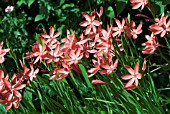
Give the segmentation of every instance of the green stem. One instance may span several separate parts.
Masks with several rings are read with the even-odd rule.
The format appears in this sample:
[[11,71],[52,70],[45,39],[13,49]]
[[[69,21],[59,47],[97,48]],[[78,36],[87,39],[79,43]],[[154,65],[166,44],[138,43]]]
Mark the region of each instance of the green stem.
[[156,89],[159,91],[170,90],[170,88],[162,88],[160,89]]
[[169,64],[170,62],[170,60],[165,57],[160,50],[158,46],[158,50],[162,58],[168,62]]
[[89,0],[88,0],[89,8],[90,6],[90,11],[92,11],[91,5]]

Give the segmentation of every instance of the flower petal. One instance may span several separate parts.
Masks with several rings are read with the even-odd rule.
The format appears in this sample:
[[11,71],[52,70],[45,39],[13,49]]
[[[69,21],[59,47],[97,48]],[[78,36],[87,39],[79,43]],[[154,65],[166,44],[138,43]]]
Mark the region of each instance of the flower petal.
[[128,80],[134,77],[134,76],[130,74],[127,74],[120,77],[123,78],[121,79]]
[[134,75],[134,71],[130,66],[126,65],[126,68],[130,74]]

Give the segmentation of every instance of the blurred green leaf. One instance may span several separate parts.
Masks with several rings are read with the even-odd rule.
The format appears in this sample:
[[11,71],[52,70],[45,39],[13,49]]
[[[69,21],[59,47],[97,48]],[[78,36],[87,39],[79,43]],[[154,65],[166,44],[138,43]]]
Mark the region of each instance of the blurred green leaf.
[[66,20],[66,17],[61,17],[57,20],[60,22],[62,22]]
[[106,15],[111,18],[114,18],[115,16],[115,14],[113,8],[110,6],[108,6],[106,10]]
[[153,6],[152,12],[156,15],[162,15],[163,11],[164,13],[165,5],[162,5],[162,2],[155,2],[157,3],[151,5]]
[[28,8],[30,8],[31,4],[34,4],[32,3],[36,0],[29,0],[27,1],[28,5]]
[[44,19],[45,17],[45,15],[43,14],[40,14],[36,15],[34,22],[35,21],[36,22]]
[[27,5],[26,1],[22,0],[18,0],[20,1],[16,1],[18,2],[16,3],[19,8],[22,4],[23,4]]
[[125,9],[126,5],[128,2],[127,0],[117,0],[116,4],[116,8],[117,14],[118,15]]
[[162,4],[165,5],[166,5],[170,4],[170,0],[162,0]]
[[91,85],[90,81],[88,77],[88,74],[85,68],[82,64],[79,64],[79,68],[80,68],[82,72],[82,76],[83,75],[86,82],[89,88],[92,88],[92,83]]
[[69,7],[73,7],[76,6],[72,3],[68,4],[64,4],[62,7],[62,9],[71,8]]
[[57,13],[57,16],[60,16],[62,12],[62,10],[60,9],[56,9],[55,12],[56,15]]
[[65,1],[66,0],[60,0],[59,6],[63,5]]

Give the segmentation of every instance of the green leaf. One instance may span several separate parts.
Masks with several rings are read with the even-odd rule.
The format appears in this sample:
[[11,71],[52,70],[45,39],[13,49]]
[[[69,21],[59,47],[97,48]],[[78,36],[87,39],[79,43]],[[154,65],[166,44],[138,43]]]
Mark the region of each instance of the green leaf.
[[117,15],[118,15],[125,9],[126,5],[128,2],[124,0],[118,0],[116,3],[116,7]]
[[162,0],[162,4],[165,5],[166,5],[170,4],[170,0]]
[[28,2],[28,8],[30,8],[31,4],[36,0],[28,0],[27,4]]
[[73,7],[76,6],[72,3],[68,4],[64,4],[62,7],[62,9],[71,8],[69,7]]
[[56,9],[55,11],[55,15],[56,13],[58,17],[59,16],[62,14],[62,10],[60,9]]
[[66,17],[61,17],[57,20],[60,22],[62,22],[66,20]]
[[84,77],[87,84],[89,88],[92,88],[92,83],[91,85],[90,81],[88,77],[88,74],[85,68],[82,64],[80,64],[78,65],[82,72],[83,77]]
[[151,6],[153,6],[153,13],[156,15],[162,15],[163,11],[164,13],[165,5],[162,5],[162,2],[157,2]]
[[45,15],[43,14],[40,14],[36,15],[34,22],[35,21],[36,22],[44,19],[45,17]]
[[24,0],[18,0],[20,1],[16,1],[18,2],[16,3],[19,8],[22,4],[28,5],[27,4],[25,0]]
[[106,12],[107,16],[111,18],[114,18],[115,16],[115,14],[113,8],[110,6],[108,6]]
[[66,0],[60,0],[59,6],[61,6],[65,1]]
[[4,105],[2,104],[0,104],[0,113],[2,114],[6,114],[7,112],[7,110],[6,110]]

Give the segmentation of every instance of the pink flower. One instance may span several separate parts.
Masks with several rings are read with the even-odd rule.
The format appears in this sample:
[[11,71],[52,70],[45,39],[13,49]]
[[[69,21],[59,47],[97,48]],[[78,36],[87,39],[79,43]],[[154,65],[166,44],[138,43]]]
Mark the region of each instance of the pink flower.
[[2,49],[3,45],[3,42],[1,42],[0,45],[0,63],[3,63],[5,61],[4,56],[5,54],[6,56],[6,53],[10,51],[9,47],[8,49]]
[[38,42],[34,43],[34,45],[32,47],[32,51],[34,52],[28,52],[26,53],[27,57],[26,55],[25,59],[28,59],[32,57],[36,57],[36,61],[35,59],[34,64],[38,62],[40,59],[40,63],[43,61],[41,60],[45,60],[43,59],[47,56],[46,53],[47,55],[46,45],[43,46],[39,43]]
[[97,62],[95,59],[92,59],[92,61],[95,67],[88,70],[88,73],[92,73],[88,76],[90,78],[91,77],[97,73],[100,69],[100,66],[101,62],[100,64],[101,60],[98,58]]
[[84,12],[82,12],[82,15],[85,17],[86,21],[80,23],[80,26],[86,27],[87,25],[87,27],[84,32],[85,34],[86,35],[90,33],[92,30],[94,34],[95,32],[96,34],[97,29],[96,31],[96,26],[100,26],[101,24],[102,23],[97,20],[93,20],[95,19],[95,15],[89,15]]
[[157,37],[152,34],[150,35],[152,36],[146,35],[145,36],[145,37],[148,41],[144,43],[142,43],[142,46],[146,46],[145,47],[142,51],[143,54],[152,54],[157,48],[159,44],[157,38]]
[[[113,63],[113,61],[112,60],[110,62],[106,62],[100,66],[105,69],[105,70],[100,71],[102,74],[106,74],[108,75],[111,74],[113,72],[113,70],[115,70],[117,68],[117,65],[118,65],[118,59],[116,59],[116,61]],[[112,59],[112,58],[111,58]]]
[[14,10],[14,6],[7,6],[7,9],[6,7],[5,12],[10,13]]
[[83,54],[81,48],[76,47],[78,48],[74,50],[71,50],[69,54],[67,55],[70,57],[66,57],[62,59],[62,60],[68,64],[68,65],[77,64],[78,64],[81,59],[83,58]]
[[70,72],[70,69],[68,68],[56,68],[55,70],[54,68],[53,75],[48,79],[50,80],[54,80],[52,79],[59,80],[60,80],[66,77],[67,77]]
[[126,65],[126,68],[130,74],[123,75],[121,78],[125,80],[129,80],[125,85],[125,89],[128,88],[129,89],[133,89],[137,87],[138,87],[138,82],[139,84],[138,79],[141,79],[142,77],[141,73],[139,73],[139,67],[138,62],[137,62],[133,70],[130,66]]
[[42,32],[41,37],[45,39],[45,43],[47,43],[51,41],[53,39],[54,39],[60,35],[60,33],[58,32],[54,33],[54,29],[51,25],[49,35],[45,33],[43,33]]
[[123,17],[122,22],[122,23],[116,18],[114,18],[115,21],[118,27],[112,27],[113,32],[114,31],[112,35],[114,37],[118,35],[119,38],[121,34],[123,31],[124,33],[124,29],[125,21]]
[[18,108],[18,102],[21,101],[22,97],[22,96],[18,90],[23,89],[26,85],[27,84],[22,84],[23,80],[22,79],[18,79],[18,78],[17,74],[14,74],[12,78],[12,83],[9,82],[7,78],[4,78],[2,79],[4,83],[4,87],[5,86],[1,92],[2,98],[0,102],[3,104],[6,104],[6,110],[9,110],[12,106],[13,104],[15,108]]
[[22,68],[23,70],[20,71],[19,78],[20,78],[24,81],[27,81],[27,84],[29,84],[31,80],[32,82],[32,80],[37,78],[36,75],[39,71],[38,67],[35,71],[32,64],[30,64],[30,68],[29,68],[24,64],[23,64],[21,60],[19,60]]
[[133,20],[129,23],[126,24],[128,25],[124,27],[124,28],[126,32],[125,36],[127,37],[131,37],[132,35],[133,39],[136,39],[138,36],[137,35],[142,33],[142,29],[140,28],[142,28],[142,24],[140,23],[137,28],[136,25],[134,21]]
[[167,23],[167,21],[166,21],[168,17],[169,16],[164,16],[164,12],[159,20],[159,18],[157,18],[154,20],[158,23],[152,24],[154,25],[149,26],[149,30],[155,35],[160,34],[161,37],[164,37],[166,33],[166,32],[170,31],[170,18]]
[[142,11],[144,9],[144,5],[145,7],[148,3],[148,0],[130,0],[132,8],[133,9],[138,9],[140,6]]

